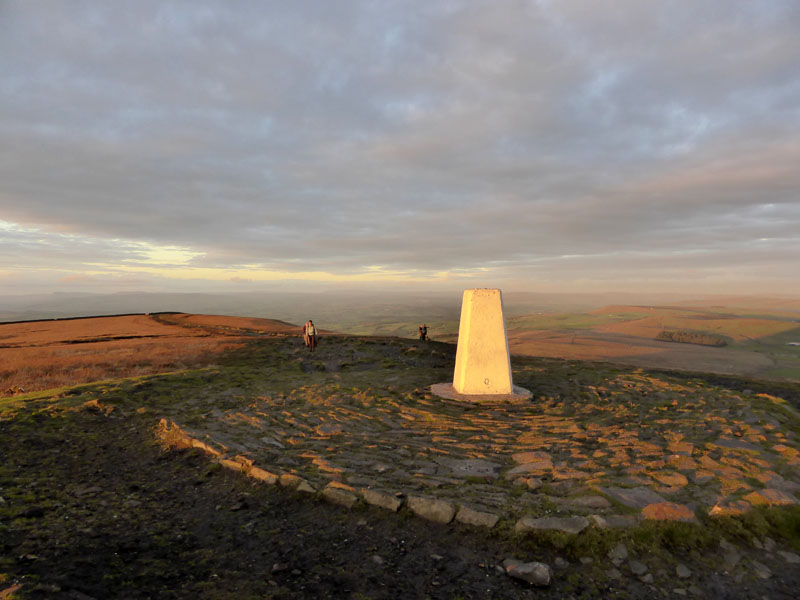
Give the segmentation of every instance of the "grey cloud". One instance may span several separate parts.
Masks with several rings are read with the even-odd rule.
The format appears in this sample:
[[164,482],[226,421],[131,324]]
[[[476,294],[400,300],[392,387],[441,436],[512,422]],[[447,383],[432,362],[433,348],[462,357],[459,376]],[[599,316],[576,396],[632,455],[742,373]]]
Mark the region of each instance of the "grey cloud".
[[[615,252],[644,252],[659,265],[682,265],[676,251],[714,252],[733,269],[744,258],[735,250],[764,238],[796,240],[800,109],[800,77],[797,73],[799,7],[796,2],[628,2],[475,2],[425,3],[294,2],[289,5],[213,2],[102,4],[83,2],[5,2],[0,14],[0,219],[108,240],[123,239],[187,247],[204,254],[193,261],[196,266],[234,267],[251,263],[284,270],[354,273],[371,264],[403,269],[442,270],[486,266],[541,270],[541,261],[567,255],[606,257]],[[83,261],[81,247],[62,253],[64,264]],[[3,247],[20,261],[22,246],[7,238]],[[768,242],[762,256],[778,255],[792,250]],[[111,258],[121,260],[131,249],[118,246]]]

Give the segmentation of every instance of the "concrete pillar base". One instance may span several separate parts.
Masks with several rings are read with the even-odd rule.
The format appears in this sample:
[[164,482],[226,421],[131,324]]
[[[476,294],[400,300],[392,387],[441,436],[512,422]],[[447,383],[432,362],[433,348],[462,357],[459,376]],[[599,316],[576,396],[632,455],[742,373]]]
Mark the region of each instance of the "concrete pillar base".
[[488,402],[501,402],[508,401],[515,402],[527,400],[532,397],[532,392],[521,387],[517,386],[513,386],[513,392],[509,394],[463,394],[456,391],[452,382],[431,385],[431,393],[439,397],[475,403]]

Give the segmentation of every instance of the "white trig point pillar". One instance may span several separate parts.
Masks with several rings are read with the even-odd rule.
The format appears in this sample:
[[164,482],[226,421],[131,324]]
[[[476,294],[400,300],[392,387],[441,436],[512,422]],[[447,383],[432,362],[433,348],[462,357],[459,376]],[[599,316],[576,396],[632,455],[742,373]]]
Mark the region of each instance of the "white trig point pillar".
[[511,394],[513,390],[512,377],[501,291],[497,289],[466,289],[463,294],[453,385],[454,390],[460,394]]
[[477,401],[484,399],[518,398],[523,399],[531,396],[530,392],[513,385],[507,336],[504,317],[502,294],[499,289],[466,289],[463,294],[458,343],[453,382],[452,384],[437,384],[432,387],[432,391],[439,396]]

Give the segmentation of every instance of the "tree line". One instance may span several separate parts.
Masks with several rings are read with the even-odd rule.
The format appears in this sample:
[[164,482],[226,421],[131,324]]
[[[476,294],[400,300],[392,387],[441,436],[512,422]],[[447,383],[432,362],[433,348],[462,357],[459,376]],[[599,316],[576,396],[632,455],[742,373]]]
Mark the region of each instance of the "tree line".
[[728,345],[728,340],[723,336],[711,333],[688,330],[663,330],[657,335],[655,339],[661,341],[694,344],[707,346],[722,347]]

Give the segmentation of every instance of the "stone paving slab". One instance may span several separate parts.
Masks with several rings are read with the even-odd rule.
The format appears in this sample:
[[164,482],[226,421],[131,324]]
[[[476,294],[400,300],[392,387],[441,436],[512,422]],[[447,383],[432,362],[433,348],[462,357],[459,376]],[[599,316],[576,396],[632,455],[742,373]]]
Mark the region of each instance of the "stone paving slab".
[[[185,436],[189,445],[203,449],[230,468],[238,468],[258,479],[321,494],[337,504],[352,505],[355,500],[397,511],[404,502],[412,512],[442,522],[480,522],[489,527],[502,520],[512,523],[547,518],[589,518],[596,527],[628,527],[643,518],[693,520],[697,510],[715,515],[740,514],[753,506],[797,504],[800,487],[800,417],[784,400],[764,394],[749,396],[692,382],[679,383],[634,369],[604,377],[599,384],[571,385],[568,394],[537,394],[537,372],[533,368],[514,373],[514,379],[533,391],[533,398],[470,403],[434,396],[428,386],[396,376],[393,382],[352,380],[338,373],[316,373],[295,389],[270,391],[268,380],[260,396],[242,396],[233,407],[217,408],[211,399],[196,402],[192,413],[178,408],[164,420],[163,428]],[[329,487],[332,482],[348,486],[352,491]]]

